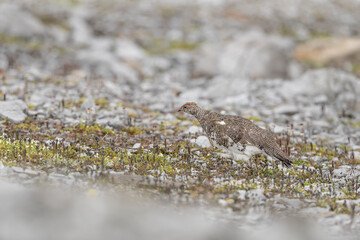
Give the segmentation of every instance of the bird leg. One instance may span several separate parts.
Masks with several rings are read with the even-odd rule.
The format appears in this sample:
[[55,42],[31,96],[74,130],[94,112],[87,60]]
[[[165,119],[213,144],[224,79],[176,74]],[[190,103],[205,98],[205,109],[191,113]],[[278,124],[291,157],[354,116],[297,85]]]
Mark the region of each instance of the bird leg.
[[241,152],[245,152],[246,149],[246,145],[244,144],[242,144],[243,150],[242,148]]
[[239,144],[243,145],[242,146],[242,149],[239,151],[244,152],[245,152],[246,148],[246,147],[248,143],[245,139],[241,139],[239,142]]
[[212,147],[215,148],[215,147],[210,137],[208,135],[207,137]]

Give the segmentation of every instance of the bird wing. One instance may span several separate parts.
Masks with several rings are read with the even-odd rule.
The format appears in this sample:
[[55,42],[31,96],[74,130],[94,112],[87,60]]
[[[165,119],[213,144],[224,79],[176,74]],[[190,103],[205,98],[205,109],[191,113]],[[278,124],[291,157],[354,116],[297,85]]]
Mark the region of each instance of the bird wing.
[[225,130],[224,132],[225,127],[223,124],[216,120],[211,120],[209,126],[207,126],[206,131],[206,132],[210,139],[218,145],[226,147],[232,146],[233,142],[230,137],[226,135]]
[[222,143],[221,145],[226,146],[236,143],[241,143],[239,144],[247,145],[251,144],[251,142],[245,133],[246,133],[245,129],[241,121],[239,121],[235,118],[219,116],[218,118],[212,119],[211,123],[212,129],[211,128],[213,134],[215,134],[217,140],[215,141]]

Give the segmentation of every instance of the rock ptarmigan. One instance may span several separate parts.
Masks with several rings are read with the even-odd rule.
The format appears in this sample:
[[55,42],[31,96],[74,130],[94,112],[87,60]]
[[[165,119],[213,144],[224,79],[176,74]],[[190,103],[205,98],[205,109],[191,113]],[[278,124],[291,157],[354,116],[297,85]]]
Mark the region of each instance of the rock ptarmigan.
[[214,112],[202,109],[195,102],[190,102],[183,105],[178,111],[182,111],[191,114],[197,119],[213,145],[226,151],[231,152],[236,159],[248,160],[253,154],[265,152],[268,155],[279,160],[289,168],[292,164],[292,160],[287,154],[283,152],[276,142],[274,134],[271,131],[260,128],[249,120],[239,116],[231,115],[224,115]]

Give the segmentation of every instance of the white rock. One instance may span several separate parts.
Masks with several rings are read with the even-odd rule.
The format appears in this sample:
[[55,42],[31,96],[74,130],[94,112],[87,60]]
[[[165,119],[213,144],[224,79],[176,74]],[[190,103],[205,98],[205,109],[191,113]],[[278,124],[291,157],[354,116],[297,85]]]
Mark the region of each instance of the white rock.
[[328,102],[328,99],[326,95],[321,95],[314,97],[314,102],[318,104],[322,104]]
[[238,96],[245,93],[249,91],[249,86],[250,82],[249,79],[228,77],[227,77],[220,76],[213,79],[208,83],[208,87],[207,90],[203,91],[201,96],[208,98],[208,97],[215,98],[220,98],[222,99],[229,96]]
[[145,51],[138,46],[133,42],[129,40],[120,40],[116,42],[116,54],[117,56],[126,60],[126,59],[133,60],[140,60],[145,58],[147,56],[146,55]]
[[250,95],[247,93],[243,93],[233,96],[226,97],[224,98],[220,98],[215,104],[215,106],[219,106],[217,105],[221,104],[221,106],[235,105],[238,106],[248,106],[252,104],[253,102]]
[[276,114],[293,115],[299,112],[298,108],[294,105],[290,105],[291,104],[287,105],[281,105],[275,108],[274,111],[275,115]]
[[141,143],[135,143],[133,146],[134,149],[137,149],[141,147]]
[[22,122],[26,119],[27,115],[23,112],[28,109],[26,104],[24,101],[20,100],[15,100],[13,101],[0,101],[0,117],[3,118],[8,119],[11,121],[18,123]]
[[198,126],[192,126],[185,132],[190,133],[192,133],[193,134],[202,132],[202,128]]
[[8,59],[6,55],[1,53],[0,54],[0,68],[3,69],[7,69],[9,65]]
[[31,169],[26,168],[28,169],[25,169],[24,173],[26,173],[26,174],[35,176],[40,174],[40,171],[36,171]]
[[82,8],[76,8],[73,13],[70,19],[69,20],[69,24],[72,28],[72,39],[73,39],[75,43],[82,44],[88,44],[90,39],[93,39],[92,34],[90,29],[85,20],[86,16],[87,18],[87,13],[86,9]]
[[113,77],[114,73],[119,79],[123,79],[130,82],[134,83],[138,82],[137,75],[134,70],[121,62],[114,56],[111,52],[103,50],[90,50],[86,50],[78,51],[77,58],[89,68],[89,72],[91,68],[96,73],[104,77]]
[[200,136],[196,139],[192,139],[191,142],[196,144],[202,147],[211,147],[211,143],[210,143],[208,138],[205,136]]
[[267,35],[259,31],[252,31],[248,32],[242,32],[233,40],[222,45],[217,44],[204,44],[200,50],[198,55],[199,59],[195,67],[198,72],[212,75],[219,74],[230,76],[258,78],[267,78],[286,77],[288,74],[288,69],[291,57],[290,55],[293,47],[293,43],[290,39],[279,36],[271,35]]
[[90,44],[90,48],[93,50],[104,51],[110,51],[114,43],[114,40],[110,38],[106,37],[98,37],[90,39],[92,40],[87,42]]
[[225,199],[219,199],[218,201],[219,205],[224,206],[222,207],[226,207],[228,204],[228,203]]
[[339,70],[331,69],[321,69],[317,70],[309,70],[297,79],[289,82],[285,82],[282,86],[278,88],[278,93],[287,99],[293,99],[299,96],[304,96],[309,97],[314,101],[322,102],[327,100],[336,104],[339,109],[345,109],[354,110],[360,107],[354,103],[359,102],[360,86],[360,79],[352,75]]
[[199,97],[201,96],[204,90],[203,88],[194,88],[192,89],[188,89],[183,92],[180,94],[180,98],[178,102],[180,103],[187,102],[198,102]]
[[283,133],[287,132],[287,128],[285,127],[274,124],[271,124],[270,126],[271,130],[275,133]]
[[99,119],[98,119],[94,122],[96,123],[103,126],[109,126],[115,128],[119,128],[124,125],[124,120],[119,118],[120,117],[107,117]]
[[14,4],[2,3],[4,4],[0,4],[0,33],[13,36],[30,38],[36,36],[41,36],[46,34],[46,29],[42,23],[35,17],[29,12],[24,10],[18,6]]
[[124,84],[118,84],[112,81],[108,80],[107,80],[105,81],[104,82],[104,88],[111,93],[116,96],[119,97],[123,96],[124,90],[128,88],[129,87],[122,85]]
[[93,111],[95,108],[95,102],[93,98],[92,97],[88,97],[81,105],[80,109],[84,111],[89,111],[87,110]]
[[49,101],[49,98],[46,96],[40,91],[35,91],[34,94],[31,95],[30,100],[30,104],[37,107],[38,106],[42,105],[48,101]]
[[334,169],[333,173],[334,177],[340,178],[342,177],[346,177],[351,170],[351,167],[349,166],[340,166],[338,169]]

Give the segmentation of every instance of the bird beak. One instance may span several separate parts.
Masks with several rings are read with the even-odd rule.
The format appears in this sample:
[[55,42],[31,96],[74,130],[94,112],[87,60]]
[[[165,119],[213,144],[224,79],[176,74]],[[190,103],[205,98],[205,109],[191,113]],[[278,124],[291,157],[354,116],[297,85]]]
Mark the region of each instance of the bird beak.
[[178,108],[178,112],[181,112],[183,110],[179,109]]

